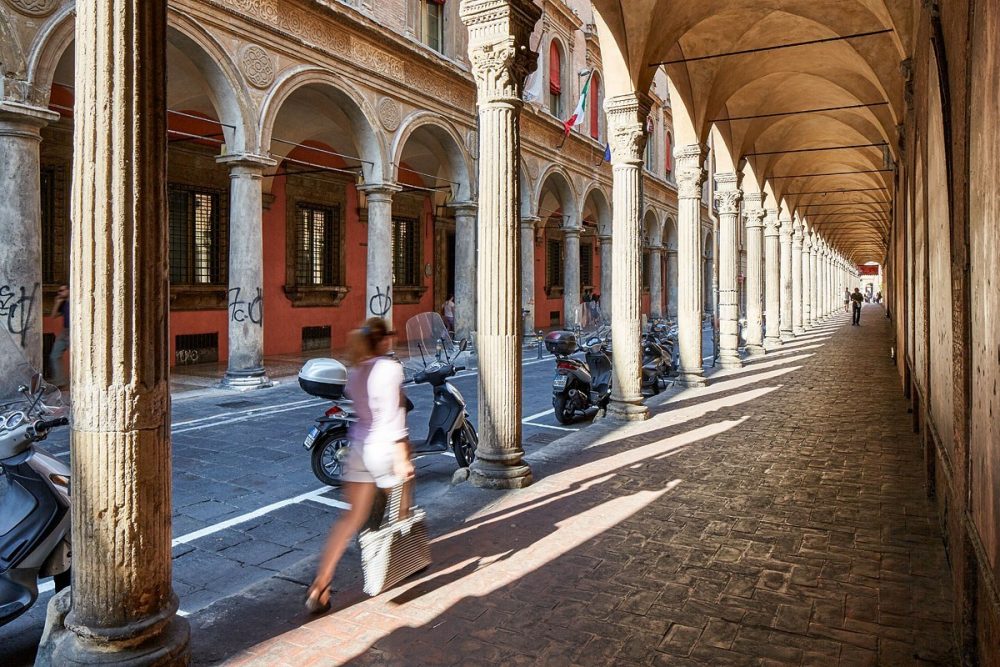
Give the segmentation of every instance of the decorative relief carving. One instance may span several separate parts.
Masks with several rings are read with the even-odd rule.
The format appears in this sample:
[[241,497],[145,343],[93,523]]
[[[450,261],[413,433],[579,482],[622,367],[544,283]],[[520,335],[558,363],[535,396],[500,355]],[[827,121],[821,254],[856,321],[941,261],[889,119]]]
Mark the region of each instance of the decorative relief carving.
[[706,177],[706,172],[702,165],[705,157],[705,150],[700,144],[692,144],[675,149],[676,176],[678,187],[678,198],[701,199],[702,195],[702,186]]
[[537,54],[527,49],[517,49],[513,36],[499,42],[482,44],[470,51],[473,74],[477,82],[480,102],[506,101],[520,105],[525,79],[535,69],[537,62]]
[[223,4],[301,39],[315,46],[322,47],[329,51],[342,53],[346,51],[349,45],[349,41],[345,33],[333,28],[324,20],[314,14],[302,10],[283,0],[218,0]]
[[242,49],[240,57],[240,68],[247,80],[257,88],[265,89],[271,85],[275,77],[275,67],[273,61],[264,49],[256,45],[247,45]]
[[717,191],[715,194],[715,199],[717,203],[719,213],[723,215],[736,215],[739,211],[739,205],[742,193],[738,190],[729,190],[727,191]]
[[639,101],[634,95],[624,95],[608,99],[605,105],[609,137],[609,142],[612,155],[612,163],[642,164],[646,140],[644,121],[648,112],[648,108],[641,108]]
[[466,136],[466,145],[467,149],[474,159],[478,159],[479,151],[479,136],[477,130],[469,130]]
[[387,97],[382,97],[377,104],[377,114],[380,122],[386,131],[395,132],[399,127],[401,120],[401,110],[399,104],[394,100]]
[[13,6],[20,13],[30,16],[44,16],[52,12],[57,5],[59,0],[8,0],[9,4]]
[[404,61],[368,42],[352,36],[350,40],[350,52],[354,61],[368,68],[392,77],[398,80],[403,80],[405,76]]

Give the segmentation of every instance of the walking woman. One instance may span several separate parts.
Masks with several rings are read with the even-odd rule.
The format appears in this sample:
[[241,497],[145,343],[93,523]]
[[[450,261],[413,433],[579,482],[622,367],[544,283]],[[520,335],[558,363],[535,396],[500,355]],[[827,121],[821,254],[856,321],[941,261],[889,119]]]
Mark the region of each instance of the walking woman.
[[308,591],[306,607],[312,614],[324,611],[330,606],[330,588],[337,565],[351,539],[368,519],[377,493],[386,491],[413,478],[414,472],[409,455],[406,416],[402,391],[403,373],[401,365],[386,355],[391,350],[394,333],[381,318],[371,318],[358,330],[351,333],[352,365],[345,391],[353,402],[358,419],[349,429],[350,448],[342,476],[347,500],[351,507],[333,526],[323,550],[315,577]]

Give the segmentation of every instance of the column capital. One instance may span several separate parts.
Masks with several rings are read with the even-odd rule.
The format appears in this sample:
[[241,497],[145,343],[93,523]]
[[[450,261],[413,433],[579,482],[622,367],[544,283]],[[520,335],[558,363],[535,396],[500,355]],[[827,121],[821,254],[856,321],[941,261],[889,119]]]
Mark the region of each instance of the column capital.
[[765,237],[775,237],[780,235],[780,227],[779,214],[777,209],[769,208],[771,209],[765,209]]
[[652,245],[648,247],[648,251],[649,250],[651,254],[660,255],[666,250],[666,247],[662,245]]
[[790,240],[793,233],[793,222],[792,217],[788,214],[783,212],[779,214],[780,234],[783,240]]
[[742,196],[742,192],[739,188],[741,179],[741,174],[735,173],[717,173],[715,176],[716,187],[715,198],[720,215],[737,215],[739,211],[739,207]]
[[56,121],[60,118],[60,114],[46,108],[10,101],[0,101],[0,134],[10,134],[4,126],[9,124],[18,125],[34,129],[36,134],[38,130],[47,125]]
[[800,218],[796,215],[793,220],[791,224],[792,238],[793,242],[801,243],[803,238],[803,226]]
[[403,188],[395,183],[374,183],[358,186],[357,189],[365,194],[369,201],[382,202],[391,201],[394,194]]
[[606,98],[604,108],[607,117],[608,137],[612,158],[612,164],[617,165],[621,164],[638,166],[643,163],[643,154],[647,140],[646,129],[646,122],[650,109],[649,98],[633,93]]
[[561,228],[564,238],[569,237],[575,237],[579,238],[583,230],[583,228],[579,226],[565,226]]
[[805,252],[809,252],[811,250],[813,242],[812,240],[813,236],[812,232],[804,229],[803,238],[803,248]]
[[613,238],[611,234],[597,235],[598,241],[602,244],[606,244],[604,243],[610,244],[613,242]]
[[522,95],[526,77],[537,68],[538,54],[530,49],[529,39],[535,25],[542,15],[542,9],[529,0],[507,0],[501,3],[494,0],[462,0],[459,11],[462,21],[468,27],[470,60],[477,87],[479,104],[503,103],[518,107],[523,106]]
[[[758,207],[752,208],[747,205],[750,202],[745,202],[744,209],[745,227],[748,229],[760,229],[764,227],[764,219],[767,213],[763,208]],[[775,224],[775,233],[777,233],[777,228]]]
[[748,192],[744,191],[743,198],[745,208],[749,210],[757,209],[764,210],[763,203],[767,197],[766,193],[758,191],[752,191]]
[[447,207],[453,210],[456,216],[474,216],[478,214],[478,202],[472,201],[466,201],[462,202],[456,202],[447,204]]
[[678,199],[701,199],[702,189],[707,173],[703,166],[707,148],[700,144],[690,144],[683,146],[677,146],[674,151],[676,180],[678,185]]
[[228,167],[231,171],[242,170],[253,173],[253,172],[260,173],[265,169],[276,166],[277,161],[268,155],[255,154],[249,153],[242,153],[238,154],[221,155],[216,158],[217,163]]

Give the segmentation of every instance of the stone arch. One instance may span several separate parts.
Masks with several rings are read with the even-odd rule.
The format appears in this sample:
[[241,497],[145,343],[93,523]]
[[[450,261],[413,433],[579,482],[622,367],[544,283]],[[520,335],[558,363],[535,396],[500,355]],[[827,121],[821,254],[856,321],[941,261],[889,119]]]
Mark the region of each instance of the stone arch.
[[663,242],[667,250],[673,251],[677,251],[677,231],[676,214],[672,212],[667,212],[664,217],[663,230],[664,237]]
[[346,116],[351,126],[352,138],[362,163],[362,171],[366,184],[392,182],[392,171],[386,158],[387,150],[382,133],[374,131],[377,126],[376,115],[367,102],[355,91],[354,87],[329,70],[312,66],[300,66],[286,71],[272,87],[261,106],[258,144],[267,151],[272,142],[275,122],[286,102],[295,94],[308,88],[315,88],[337,106],[338,110]]
[[472,161],[456,129],[439,115],[424,110],[409,115],[402,123],[394,136],[390,152],[392,159],[391,165],[394,180],[398,180],[398,170],[408,141],[416,134],[426,133],[434,139],[436,145],[430,147],[440,163],[447,165],[454,188],[452,195],[453,201],[471,201],[475,199],[474,177],[471,166]]
[[39,97],[38,101],[43,104],[48,102],[56,69],[65,52],[73,42],[75,31],[75,4],[69,4],[62,7],[48,17],[38,31],[27,56],[27,78]]
[[13,28],[12,22],[8,17],[4,9],[0,6],[0,77],[20,79],[26,75],[26,60],[16,33]]
[[579,209],[582,215],[586,211],[589,201],[592,206],[597,216],[596,225],[598,235],[605,236],[611,236],[612,215],[608,196],[598,182],[593,182],[584,188],[584,192]]
[[533,197],[538,213],[542,218],[541,204],[545,186],[551,181],[555,190],[558,194],[563,213],[563,226],[575,223],[579,218],[578,199],[575,192],[572,179],[566,169],[561,165],[552,162],[539,176]]
[[538,214],[536,202],[534,195],[534,187],[532,184],[530,175],[525,168],[523,162],[519,169],[520,211],[522,218],[529,217],[536,217]]
[[646,210],[643,216],[643,234],[646,242],[644,246],[649,247],[659,245],[662,235],[662,231],[660,219],[654,208],[650,206]]

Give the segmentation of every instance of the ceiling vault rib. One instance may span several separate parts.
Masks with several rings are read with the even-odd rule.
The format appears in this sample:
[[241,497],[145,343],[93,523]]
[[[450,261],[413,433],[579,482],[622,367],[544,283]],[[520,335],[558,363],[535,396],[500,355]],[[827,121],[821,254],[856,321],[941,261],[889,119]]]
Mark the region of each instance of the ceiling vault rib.
[[869,170],[863,170],[821,173],[803,174],[776,176],[772,176],[768,177],[769,180],[773,180],[795,178],[800,178],[820,176],[852,175],[857,174],[863,174],[889,172],[893,172],[893,169],[873,169]]
[[830,190],[810,191],[788,192],[783,194],[789,196],[794,195],[823,194],[825,195],[830,194],[845,193],[858,192],[881,191],[888,191],[888,188],[876,187],[871,188],[858,188],[852,189]]
[[756,152],[746,154],[745,157],[765,156],[769,155],[786,154],[827,151],[843,150],[864,148],[883,147],[889,145],[883,141],[877,143],[861,144],[829,147],[808,148],[796,149],[789,149],[772,151]]
[[873,200],[869,201],[855,201],[835,202],[801,205],[796,208],[814,208],[823,207],[840,206],[863,205],[886,204],[890,204],[893,202],[886,200]]
[[736,51],[705,55],[651,63],[649,67],[658,67],[664,65],[679,64],[726,57],[751,54],[789,48],[794,48],[875,36],[893,32],[891,28],[877,30],[799,42],[747,49]]
[[708,121],[713,123],[720,122],[728,122],[778,117],[794,115],[857,109],[889,105],[888,101],[877,102],[849,105],[781,112],[732,117],[718,118]]

